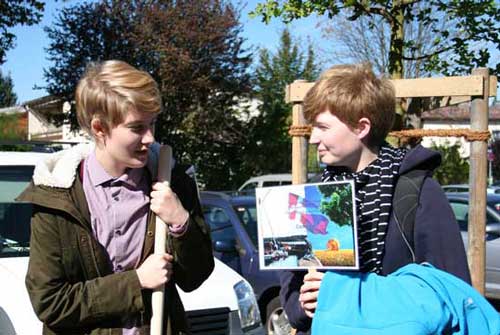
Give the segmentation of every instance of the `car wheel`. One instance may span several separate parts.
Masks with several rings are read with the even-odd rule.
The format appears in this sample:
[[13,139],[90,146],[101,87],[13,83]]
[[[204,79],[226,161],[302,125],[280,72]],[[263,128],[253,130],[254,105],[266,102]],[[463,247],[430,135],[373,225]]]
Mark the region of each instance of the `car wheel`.
[[279,297],[275,297],[267,304],[266,311],[266,331],[268,335],[287,335],[291,334],[292,329],[285,312],[280,303]]

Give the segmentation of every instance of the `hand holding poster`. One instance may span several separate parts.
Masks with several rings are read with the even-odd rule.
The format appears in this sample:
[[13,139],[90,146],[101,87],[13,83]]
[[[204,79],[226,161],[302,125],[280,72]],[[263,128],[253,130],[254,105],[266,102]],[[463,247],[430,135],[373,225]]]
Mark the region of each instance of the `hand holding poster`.
[[351,181],[308,184],[258,188],[256,192],[259,242],[259,260],[261,269],[289,269],[293,270],[314,268],[319,269],[345,269],[354,270],[359,269],[358,258],[356,216],[354,202],[354,185]]

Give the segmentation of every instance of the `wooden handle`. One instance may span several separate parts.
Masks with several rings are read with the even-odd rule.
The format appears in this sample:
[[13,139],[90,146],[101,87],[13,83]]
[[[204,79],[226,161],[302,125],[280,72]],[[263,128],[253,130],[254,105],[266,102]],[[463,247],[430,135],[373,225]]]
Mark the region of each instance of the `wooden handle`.
[[[152,304],[151,335],[162,335],[164,301],[164,285],[153,291],[152,298]],[[158,171],[158,182],[170,182],[171,176],[172,152],[172,148],[168,145],[162,145],[159,152]],[[165,254],[166,248],[167,225],[156,215],[155,226],[155,235],[154,254]]]

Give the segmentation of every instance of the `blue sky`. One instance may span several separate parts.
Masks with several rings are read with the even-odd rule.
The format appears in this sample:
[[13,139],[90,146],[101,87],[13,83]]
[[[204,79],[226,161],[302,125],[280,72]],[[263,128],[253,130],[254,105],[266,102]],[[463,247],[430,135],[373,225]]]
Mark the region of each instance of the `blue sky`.
[[[44,16],[40,25],[28,27],[20,26],[11,30],[17,36],[16,47],[7,53],[7,61],[1,67],[3,73],[10,73],[14,82],[14,89],[18,96],[18,102],[23,102],[47,95],[44,90],[33,90],[34,86],[44,86],[45,82],[43,78],[43,67],[47,68],[50,64],[45,58],[44,48],[49,44],[42,27],[50,25],[58,10],[64,7],[73,5],[81,1],[70,0],[66,1],[60,1],[47,0]],[[247,46],[265,47],[272,50],[277,46],[280,33],[284,26],[279,20],[273,20],[270,25],[266,25],[258,18],[252,19],[248,17],[248,12],[255,8],[259,0],[249,0],[240,5],[233,1],[239,8],[243,7],[240,20],[244,29],[243,35],[247,40]],[[319,30],[316,26],[317,18],[313,17],[297,21],[289,26],[293,36],[303,42],[310,40],[317,44],[322,42]]]

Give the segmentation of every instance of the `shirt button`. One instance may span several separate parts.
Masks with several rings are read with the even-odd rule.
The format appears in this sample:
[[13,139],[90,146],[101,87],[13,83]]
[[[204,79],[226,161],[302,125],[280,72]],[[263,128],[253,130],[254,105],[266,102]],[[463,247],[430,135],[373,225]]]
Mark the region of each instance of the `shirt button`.
[[152,235],[153,237],[153,233],[150,229],[148,232],[147,230],[147,236],[151,237]]

